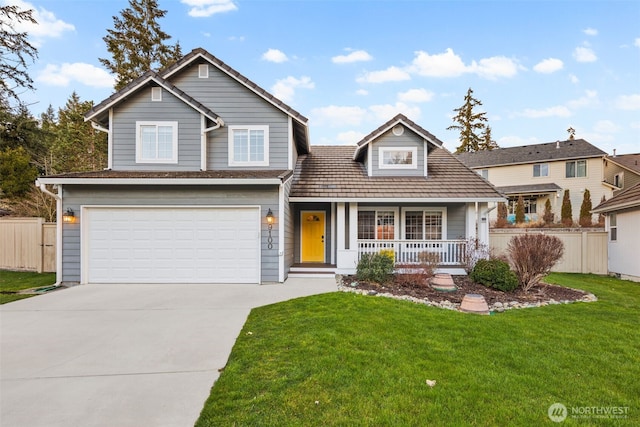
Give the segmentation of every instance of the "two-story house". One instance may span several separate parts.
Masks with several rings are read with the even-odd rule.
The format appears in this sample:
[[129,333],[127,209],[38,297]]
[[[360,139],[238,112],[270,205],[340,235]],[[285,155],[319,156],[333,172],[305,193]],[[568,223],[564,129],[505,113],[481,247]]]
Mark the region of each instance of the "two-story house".
[[[598,205],[603,195],[607,199],[611,198],[616,187],[612,182],[605,179],[606,153],[583,139],[563,141],[479,151],[471,153],[461,153],[456,156],[464,163],[494,185],[500,191],[508,197],[508,213],[513,216],[518,198],[523,197],[526,217],[533,221],[541,219],[544,213],[546,200],[550,200],[556,222],[560,220],[561,209],[565,190],[569,190],[573,219],[578,221],[585,190],[589,189],[592,206]],[[491,213],[491,221],[496,219],[497,209]],[[593,220],[598,220],[594,215]]]
[[382,249],[394,250],[397,262],[414,263],[422,251],[438,252],[441,268],[459,272],[467,238],[475,237],[488,242],[488,205],[505,199],[495,188],[457,160],[436,137],[401,114],[393,118],[354,146],[311,146],[306,118],[203,49],[195,49],[175,64],[158,73],[150,71],[94,107],[84,116],[95,128],[108,133],[108,166],[107,170],[40,177],[37,185],[53,184],[57,187],[58,213],[58,283],[252,283],[281,282],[295,272],[319,271],[354,273],[360,255]]
[[614,196],[624,190],[634,186],[640,182],[640,153],[630,154],[616,155],[614,149],[614,154],[605,158],[604,169],[604,181],[614,186],[613,194]]

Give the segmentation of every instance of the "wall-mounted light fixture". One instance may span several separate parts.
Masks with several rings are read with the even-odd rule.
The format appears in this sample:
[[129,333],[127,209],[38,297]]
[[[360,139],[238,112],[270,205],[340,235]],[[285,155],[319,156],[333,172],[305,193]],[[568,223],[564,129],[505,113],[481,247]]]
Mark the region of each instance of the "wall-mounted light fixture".
[[74,223],[76,219],[75,220],[75,215],[73,210],[71,208],[67,208],[66,212],[62,215],[62,219],[64,223]]
[[266,217],[268,229],[268,240],[267,238],[268,245],[268,249],[272,249],[273,247],[273,241],[271,233],[273,225],[275,218],[273,213],[271,209],[269,207]]

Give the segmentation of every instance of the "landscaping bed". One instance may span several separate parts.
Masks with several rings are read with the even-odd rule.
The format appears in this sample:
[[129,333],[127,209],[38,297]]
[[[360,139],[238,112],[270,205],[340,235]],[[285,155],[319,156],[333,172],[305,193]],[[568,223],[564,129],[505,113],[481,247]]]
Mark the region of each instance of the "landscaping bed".
[[389,282],[382,284],[357,280],[356,276],[346,275],[338,279],[340,289],[344,291],[355,291],[363,294],[388,296],[428,303],[446,308],[457,308],[466,294],[479,294],[483,296],[491,310],[500,311],[510,308],[521,308],[579,301],[596,301],[595,295],[583,291],[546,283],[541,283],[527,292],[518,287],[515,291],[505,292],[494,289],[475,283],[467,276],[451,276],[458,290],[450,292],[439,291],[432,288],[427,281],[411,280],[411,275],[394,274]]

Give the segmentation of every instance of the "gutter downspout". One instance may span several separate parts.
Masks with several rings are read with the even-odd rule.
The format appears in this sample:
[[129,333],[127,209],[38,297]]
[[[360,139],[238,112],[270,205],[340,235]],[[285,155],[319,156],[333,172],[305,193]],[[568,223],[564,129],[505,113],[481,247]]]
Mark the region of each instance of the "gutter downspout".
[[56,201],[56,282],[53,286],[60,286],[62,281],[62,228],[61,213],[63,208],[62,203],[62,187],[58,185],[58,194],[54,194],[47,189],[46,185],[36,180],[35,184],[43,193],[53,197]]
[[201,171],[207,171],[207,133],[208,133],[221,127],[224,126],[224,121],[220,118],[217,119],[216,125],[205,129],[206,119],[204,115],[201,115]]

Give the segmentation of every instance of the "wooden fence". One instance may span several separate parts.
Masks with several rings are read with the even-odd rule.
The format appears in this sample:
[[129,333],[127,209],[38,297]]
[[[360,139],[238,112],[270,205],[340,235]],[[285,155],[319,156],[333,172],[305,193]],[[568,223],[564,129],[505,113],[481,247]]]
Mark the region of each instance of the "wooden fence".
[[2,218],[0,222],[0,269],[33,271],[38,272],[56,272],[56,223],[45,223],[43,218]]
[[569,229],[491,229],[489,238],[490,246],[496,254],[504,253],[508,243],[512,237],[526,233],[541,233],[558,237],[564,244],[564,256],[552,270],[556,272],[608,274],[608,237],[607,232],[600,229],[575,230]]

